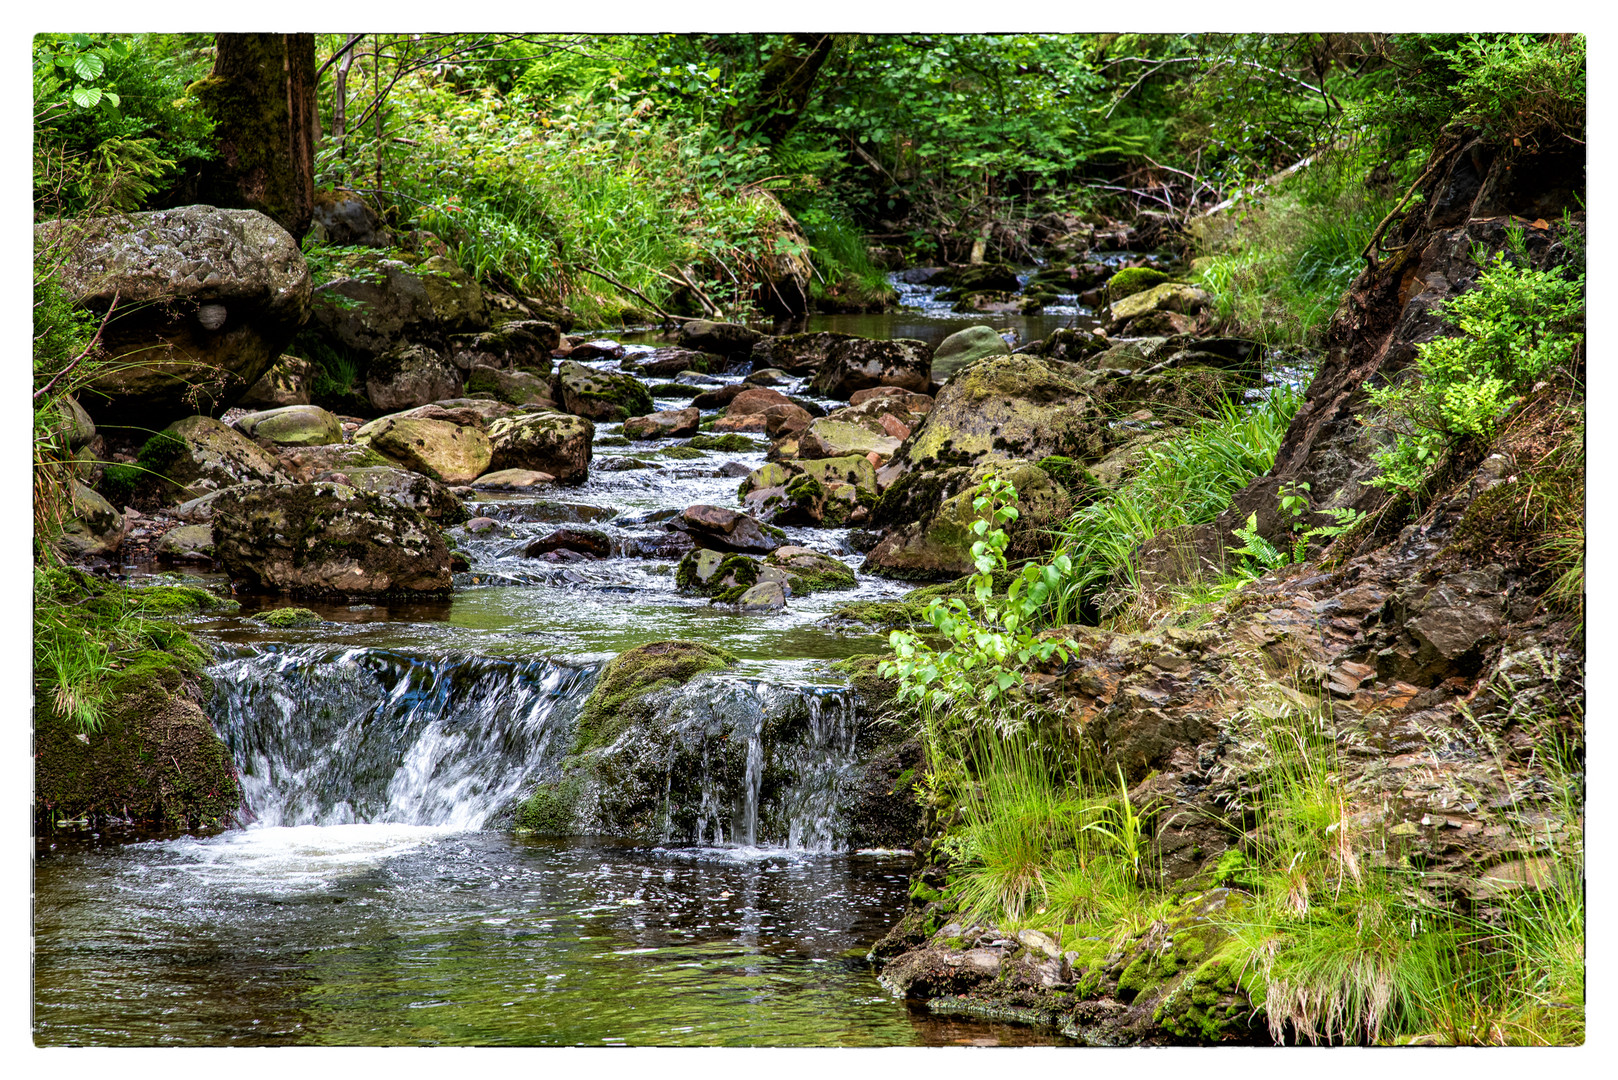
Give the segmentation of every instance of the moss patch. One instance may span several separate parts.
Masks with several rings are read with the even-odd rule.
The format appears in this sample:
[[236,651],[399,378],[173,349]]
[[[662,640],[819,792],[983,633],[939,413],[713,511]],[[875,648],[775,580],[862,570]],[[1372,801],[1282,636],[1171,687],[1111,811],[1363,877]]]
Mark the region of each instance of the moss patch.
[[696,460],[701,459],[705,456],[700,449],[696,449],[689,446],[671,446],[656,452],[661,456],[677,460]]
[[514,824],[514,831],[520,835],[566,836],[575,834],[577,809],[582,792],[582,783],[576,776],[561,780],[542,783],[517,809]]
[[732,432],[717,436],[707,435],[698,435],[691,438],[686,445],[694,449],[741,453],[758,451],[761,447],[756,441],[744,435]]
[[252,620],[273,628],[285,628],[311,625],[321,621],[320,617],[311,609],[300,607],[284,607],[265,611],[253,616]]
[[737,661],[735,655],[724,649],[693,641],[674,640],[648,643],[626,651],[607,664],[580,712],[573,751],[582,752],[594,747],[608,745],[633,723],[650,715],[643,698],[657,690],[681,685],[702,672],[722,669]]

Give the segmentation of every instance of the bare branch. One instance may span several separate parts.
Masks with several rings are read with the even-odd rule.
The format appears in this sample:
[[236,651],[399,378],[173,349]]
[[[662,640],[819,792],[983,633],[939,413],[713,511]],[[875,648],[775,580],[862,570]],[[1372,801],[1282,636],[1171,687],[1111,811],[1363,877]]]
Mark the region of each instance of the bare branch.
[[81,352],[75,357],[42,388],[34,392],[32,400],[37,401],[48,393],[65,377],[70,373],[87,357],[93,352],[98,345],[105,329],[112,316],[119,298],[119,290],[115,290],[110,305],[94,336]]

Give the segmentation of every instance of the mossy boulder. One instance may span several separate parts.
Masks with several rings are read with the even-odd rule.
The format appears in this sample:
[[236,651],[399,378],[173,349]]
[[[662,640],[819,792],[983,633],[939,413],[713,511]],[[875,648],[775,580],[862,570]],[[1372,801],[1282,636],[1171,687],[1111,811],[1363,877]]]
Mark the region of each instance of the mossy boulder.
[[798,438],[798,458],[805,459],[842,458],[854,455],[863,456],[872,452],[883,458],[892,457],[900,448],[902,440],[886,433],[878,433],[863,425],[825,417],[812,420]]
[[683,593],[714,597],[729,593],[737,594],[759,581],[760,562],[745,555],[720,552],[705,547],[686,553],[676,568],[675,576],[676,587]]
[[325,342],[362,358],[375,358],[408,343],[444,347],[451,336],[489,330],[489,309],[476,279],[447,257],[396,250],[350,250],[337,258],[337,275],[313,291],[309,330]]
[[121,545],[128,528],[124,516],[98,493],[75,480],[71,485],[71,514],[63,521],[61,533],[54,542],[59,551],[71,557],[104,556],[114,554]]
[[278,607],[252,616],[251,620],[269,627],[278,629],[313,625],[322,621],[315,611],[303,607]]
[[592,452],[594,425],[587,418],[552,412],[501,417],[490,424],[488,432],[493,446],[489,471],[520,469],[547,473],[563,484],[580,484],[586,480]]
[[176,488],[183,499],[193,499],[217,490],[245,483],[275,484],[288,480],[276,457],[239,432],[210,417],[192,416],[171,424],[142,448],[139,465],[157,473]]
[[730,360],[746,358],[764,335],[743,325],[703,320],[692,320],[682,323],[677,342],[681,347],[698,352],[718,355]]
[[181,525],[165,533],[153,548],[153,553],[160,562],[168,564],[181,563],[211,563],[214,546],[211,527],[204,525]]
[[1209,296],[1205,291],[1189,285],[1167,282],[1116,300],[1110,306],[1110,321],[1116,325],[1157,312],[1170,312],[1189,316],[1201,311],[1209,302]]
[[517,835],[556,836],[573,836],[577,830],[577,817],[582,785],[577,777],[542,782],[517,808],[514,819],[514,831]]
[[527,405],[554,405],[550,392],[550,382],[531,372],[525,371],[509,371],[481,364],[471,367],[465,385],[466,393],[489,393],[502,402],[516,406]]
[[623,426],[625,436],[632,439],[649,439],[683,437],[696,435],[701,418],[700,411],[693,407],[679,410],[665,410],[625,420]]
[[477,427],[457,424],[449,421],[394,415],[369,424],[356,433],[356,441],[368,442],[374,449],[412,471],[450,485],[467,485],[488,470],[493,456],[493,444],[489,436]]
[[416,512],[378,495],[333,482],[251,488],[224,494],[216,501],[213,518],[216,555],[233,580],[250,589],[313,597],[364,597],[415,596],[447,593],[451,586],[450,554],[438,527]]
[[628,650],[606,664],[579,714],[574,743],[575,753],[611,744],[627,727],[650,718],[643,699],[655,691],[684,684],[700,673],[724,669],[737,661],[734,654],[715,646],[692,641],[672,640],[648,643]]
[[847,565],[829,555],[801,546],[788,545],[777,549],[764,559],[764,566],[777,568],[787,573],[794,595],[805,595],[819,591],[831,591],[852,588],[857,584],[855,574]]
[[320,407],[305,404],[249,413],[234,420],[235,428],[251,439],[266,441],[277,446],[299,446],[326,445],[343,442],[342,426],[335,415]]
[[237,823],[243,800],[231,756],[193,694],[196,672],[169,654],[153,650],[133,654],[111,675],[100,730],[86,733],[54,710],[54,696],[36,683],[37,710],[34,737],[34,817],[40,828],[49,829],[55,821],[88,819],[93,826],[109,819],[130,819],[167,828],[217,828]]
[[728,433],[718,436],[703,434],[693,436],[686,445],[692,449],[733,453],[752,453],[762,449],[761,445],[755,440],[739,433]]
[[197,205],[101,218],[42,222],[35,226],[36,248],[56,247],[65,256],[60,281],[77,303],[99,317],[117,296],[118,316],[105,327],[100,343],[109,361],[81,395],[81,404],[101,422],[136,423],[150,429],[197,411],[196,394],[219,409],[233,404],[270,369],[310,313],[311,273],[293,237],[272,219],[254,211]]
[[956,299],[973,293],[992,292],[1017,292],[1021,286],[1016,268],[1006,263],[982,263],[974,265],[946,268],[933,276],[930,283],[948,286],[944,299]]
[[1140,267],[1119,270],[1107,281],[1105,289],[1108,302],[1114,302],[1171,281],[1171,276],[1155,269]]
[[375,410],[386,412],[408,409],[459,396],[464,391],[460,373],[435,349],[421,343],[404,343],[373,358],[366,369],[365,396]]
[[891,529],[867,556],[864,571],[906,580],[942,581],[970,573],[975,568],[970,546],[978,538],[971,525],[986,514],[972,509],[975,489],[991,472],[1010,482],[1017,490],[1020,515],[1008,531],[1014,538],[1048,517],[1061,502],[1062,492],[1047,472],[1024,460],[907,475],[885,493],[873,513],[873,521],[894,520],[906,522]]
[[930,392],[933,348],[922,341],[907,339],[876,340],[853,338],[832,344],[810,387],[812,394],[846,401],[857,391],[878,386],[893,386],[919,393]]
[[850,484],[854,486],[860,494],[874,499],[877,494],[876,470],[867,457],[858,454],[835,457],[819,458],[798,461],[795,465],[796,469],[824,485]]
[[1075,377],[1037,356],[991,356],[960,369],[939,391],[933,407],[909,438],[900,457],[911,467],[935,468],[1020,459],[1036,460],[1053,455],[1085,457],[1105,421]]
[[655,411],[655,406],[644,384],[632,376],[596,370],[569,359],[559,365],[551,387],[551,396],[568,413],[601,422],[619,421],[630,417],[647,415]]
[[1011,350],[999,332],[988,326],[974,326],[951,334],[940,343],[933,355],[931,377],[934,382],[943,383],[956,371],[970,363],[990,356],[1009,355]]
[[397,468],[389,465],[378,465],[344,469],[322,478],[349,485],[359,491],[376,493],[403,507],[411,509],[444,527],[461,523],[470,517],[464,504],[441,483],[420,473]]
[[812,375],[824,362],[833,346],[839,343],[856,340],[853,335],[831,332],[818,332],[785,335],[762,338],[753,345],[751,351],[752,365],[755,371],[772,368],[781,370],[795,376]]

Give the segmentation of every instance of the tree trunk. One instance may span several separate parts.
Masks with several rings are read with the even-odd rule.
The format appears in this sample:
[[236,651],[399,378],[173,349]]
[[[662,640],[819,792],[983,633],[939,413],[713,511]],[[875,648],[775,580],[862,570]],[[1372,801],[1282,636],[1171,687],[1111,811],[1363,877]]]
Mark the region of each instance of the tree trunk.
[[795,127],[809,98],[818,74],[831,52],[835,39],[831,34],[788,34],[762,70],[758,89],[745,115],[739,118],[741,124],[754,128],[771,143],[779,142]]
[[215,121],[215,159],[202,165],[198,188],[198,199],[220,207],[253,209],[273,218],[298,240],[310,229],[313,204],[314,148],[318,122],[315,77],[315,47],[313,34],[219,34],[215,66],[210,76],[192,85],[189,92]]

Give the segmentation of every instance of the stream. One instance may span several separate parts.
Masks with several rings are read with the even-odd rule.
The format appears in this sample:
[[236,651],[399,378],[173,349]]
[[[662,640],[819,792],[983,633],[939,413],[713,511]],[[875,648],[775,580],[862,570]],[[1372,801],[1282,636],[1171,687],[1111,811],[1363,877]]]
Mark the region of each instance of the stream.
[[[885,649],[884,636],[831,630],[820,621],[848,601],[901,597],[909,586],[861,575],[855,589],[792,598],[783,613],[751,617],[675,591],[674,561],[657,550],[665,519],[696,502],[737,508],[738,476],[764,463],[764,447],[681,460],[660,454],[670,441],[618,446],[602,424],[586,484],[523,495],[479,494],[467,508],[499,526],[476,537],[459,525],[446,532],[471,560],[449,599],[405,603],[311,604],[321,624],[273,631],[247,617],[285,598],[243,596],[241,612],[192,623],[216,649],[210,712],[240,771],[250,823],[215,835],[56,834],[39,838],[35,868],[35,1041],[41,1045],[930,1045],[1063,1044],[1061,1036],[1014,1026],[929,1016],[893,998],[878,984],[864,955],[905,905],[909,851],[848,849],[839,798],[860,743],[856,700],[829,661]],[[668,822],[657,843],[513,837],[508,814],[541,778],[555,777],[574,718],[605,661],[629,647],[671,637],[723,644],[741,663],[701,684],[705,709],[749,750],[744,784],[703,779],[702,805],[691,827]],[[1029,341],[1090,313],[1057,308],[1042,316],[953,316],[926,287],[900,286],[910,309],[885,315],[816,317],[809,328],[938,341],[961,327],[985,323]],[[613,558],[553,563],[521,554],[528,543],[567,523],[606,531]],[[860,565],[843,529],[787,528],[788,540]],[[785,715],[798,720],[765,762],[761,731]],[[761,806],[759,777],[767,767],[791,778]],[[706,385],[740,381],[737,373],[683,378]],[[657,408],[685,407],[689,399],[657,398]],[[652,348],[623,334],[631,356]],[[778,389],[802,396],[808,378]]]

